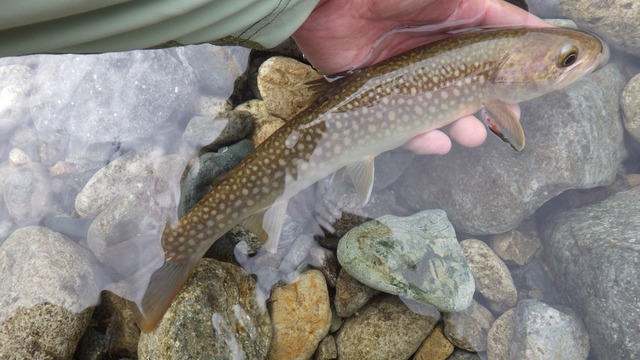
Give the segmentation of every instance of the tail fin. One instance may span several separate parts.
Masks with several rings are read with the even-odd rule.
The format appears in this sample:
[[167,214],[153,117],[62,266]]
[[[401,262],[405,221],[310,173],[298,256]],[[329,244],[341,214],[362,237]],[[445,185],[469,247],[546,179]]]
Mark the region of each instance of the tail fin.
[[165,261],[163,265],[152,274],[145,292],[140,300],[131,302],[132,308],[138,327],[144,332],[149,332],[154,330],[189,277],[197,263],[198,259],[189,259],[188,261],[178,262]]

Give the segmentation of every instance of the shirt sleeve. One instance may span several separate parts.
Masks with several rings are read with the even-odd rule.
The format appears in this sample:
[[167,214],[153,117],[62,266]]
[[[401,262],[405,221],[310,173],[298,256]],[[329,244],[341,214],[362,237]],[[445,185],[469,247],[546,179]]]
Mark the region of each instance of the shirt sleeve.
[[113,0],[93,1],[59,0],[46,1],[38,0],[3,1],[0,17],[0,56],[11,56],[38,53],[94,53],[131,50],[170,45],[196,44],[210,42],[238,44],[251,47],[266,48],[274,47],[291,35],[307,18],[319,0]]

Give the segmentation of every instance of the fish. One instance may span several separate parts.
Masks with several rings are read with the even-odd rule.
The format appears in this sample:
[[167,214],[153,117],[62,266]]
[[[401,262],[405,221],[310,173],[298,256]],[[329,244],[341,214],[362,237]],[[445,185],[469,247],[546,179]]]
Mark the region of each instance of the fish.
[[526,145],[521,123],[508,105],[529,100],[562,88],[590,73],[607,62],[609,55],[608,47],[600,38],[582,30],[559,28],[498,28],[466,32],[411,50],[369,67],[356,70],[334,81],[321,80],[307,84],[313,91],[316,97],[312,104],[287,122],[260,145],[212,188],[186,215],[165,227],[161,241],[164,257],[161,267],[153,272],[143,296],[133,304],[137,325],[144,332],[152,331],[161,319],[200,259],[214,242],[237,224],[242,224],[257,234],[268,250],[276,249],[288,202],[296,194],[329,175],[346,173],[350,176],[359,197],[366,203],[371,195],[374,176],[374,158],[380,153],[399,147],[417,134],[442,127],[462,117],[481,111],[489,128],[519,152]]

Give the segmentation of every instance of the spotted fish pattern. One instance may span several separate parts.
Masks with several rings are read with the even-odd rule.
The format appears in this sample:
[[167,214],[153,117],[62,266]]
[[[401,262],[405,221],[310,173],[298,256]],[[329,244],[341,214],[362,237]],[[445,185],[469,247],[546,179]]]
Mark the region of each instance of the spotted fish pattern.
[[520,28],[471,31],[412,50],[368,68],[358,70],[336,81],[312,85],[318,92],[317,100],[268,138],[221,181],[186,215],[165,229],[162,240],[165,257],[164,265],[153,274],[144,297],[135,305],[138,323],[143,332],[152,330],[163,315],[198,261],[215,241],[234,226],[244,220],[258,218],[253,224],[260,224],[273,248],[277,244],[282,219],[289,198],[321,179],[341,169],[347,169],[366,202],[373,177],[373,158],[380,153],[400,146],[417,134],[444,126],[461,117],[487,107],[500,134],[524,147],[524,141],[519,124],[506,105],[531,99],[565,86],[593,70],[607,60],[608,52],[605,44],[593,35],[577,30],[555,28],[529,29]]

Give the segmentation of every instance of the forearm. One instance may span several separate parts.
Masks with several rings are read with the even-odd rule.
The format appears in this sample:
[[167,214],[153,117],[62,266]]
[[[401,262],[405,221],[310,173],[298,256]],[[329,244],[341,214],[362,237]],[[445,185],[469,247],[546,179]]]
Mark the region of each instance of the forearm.
[[122,0],[101,1],[100,7],[82,2],[63,2],[59,0],[52,6],[50,2],[43,6],[39,0],[23,0],[18,4],[5,7],[0,18],[0,56],[6,56],[36,53],[89,53],[132,50],[167,45],[193,44],[211,42],[224,42],[240,44],[248,46],[270,48],[280,43],[298,28],[317,4],[318,0]]

